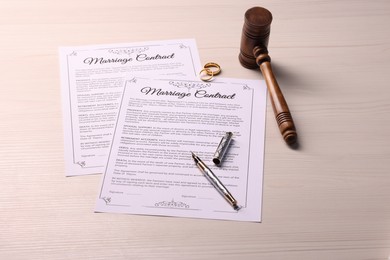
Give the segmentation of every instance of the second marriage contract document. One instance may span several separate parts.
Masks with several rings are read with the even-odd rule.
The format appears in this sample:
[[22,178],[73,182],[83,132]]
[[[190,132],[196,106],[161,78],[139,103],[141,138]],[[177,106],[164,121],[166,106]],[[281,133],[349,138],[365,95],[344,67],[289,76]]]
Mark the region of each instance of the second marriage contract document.
[[[96,207],[96,212],[108,212],[217,219],[261,222],[261,212],[266,102],[266,87],[264,81],[256,80],[221,79],[211,82],[180,79],[148,79],[135,77],[126,79],[121,97],[118,117],[108,158],[108,163],[103,174],[102,185]],[[208,181],[192,160],[191,151],[199,156],[214,172],[242,207],[239,211],[234,210]],[[221,165],[217,166],[212,163],[213,155],[221,139],[227,132],[233,132],[233,138]]]
[[60,54],[64,132],[64,137],[66,176],[72,176],[89,174],[102,173],[106,165],[108,152],[111,142],[125,78],[137,75],[144,75],[148,77],[196,77],[200,69],[200,61],[195,41],[191,39],[160,41],[74,47],[60,47]]

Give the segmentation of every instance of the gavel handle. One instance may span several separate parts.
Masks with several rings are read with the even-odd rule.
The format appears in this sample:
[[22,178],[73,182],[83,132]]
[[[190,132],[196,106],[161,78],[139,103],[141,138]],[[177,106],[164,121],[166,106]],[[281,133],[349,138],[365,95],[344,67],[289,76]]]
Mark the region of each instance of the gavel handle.
[[266,48],[256,46],[253,51],[256,59],[256,62],[260,68],[261,71],[266,82],[272,105],[278,126],[281,133],[286,143],[290,145],[296,143],[297,139],[297,134],[295,126],[290,112],[286,101],[280,89],[272,70],[271,61]]

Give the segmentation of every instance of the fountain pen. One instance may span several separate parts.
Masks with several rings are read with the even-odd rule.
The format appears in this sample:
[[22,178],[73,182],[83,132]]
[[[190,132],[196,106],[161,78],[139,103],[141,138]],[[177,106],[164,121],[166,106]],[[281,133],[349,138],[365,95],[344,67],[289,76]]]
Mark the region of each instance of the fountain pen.
[[199,169],[201,170],[204,175],[213,186],[225,199],[233,208],[233,209],[237,211],[241,209],[241,208],[242,207],[238,206],[237,201],[226,188],[212,171],[206,165],[201,159],[192,152],[192,157],[194,160]]

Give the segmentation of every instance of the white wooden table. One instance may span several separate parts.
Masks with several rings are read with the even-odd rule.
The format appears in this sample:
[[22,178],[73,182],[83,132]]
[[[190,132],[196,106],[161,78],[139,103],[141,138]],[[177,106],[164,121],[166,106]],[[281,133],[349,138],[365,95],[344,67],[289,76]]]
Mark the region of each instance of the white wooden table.
[[[0,0],[0,259],[254,259],[379,260],[388,259],[390,254],[390,73],[390,4],[388,0],[365,1],[307,0],[291,1],[213,0],[183,1],[83,0],[52,1],[44,0]],[[294,150],[287,147],[279,134],[270,103],[267,110],[263,210],[262,224],[178,218],[93,213],[101,175],[64,178],[62,119],[58,51],[58,46],[116,43],[183,38],[196,38],[202,62],[215,61],[222,65],[224,77],[262,79],[260,72],[244,69],[237,60],[245,10],[260,4],[271,11],[274,17],[272,25],[269,49],[276,75],[292,112],[299,133],[300,147]]]

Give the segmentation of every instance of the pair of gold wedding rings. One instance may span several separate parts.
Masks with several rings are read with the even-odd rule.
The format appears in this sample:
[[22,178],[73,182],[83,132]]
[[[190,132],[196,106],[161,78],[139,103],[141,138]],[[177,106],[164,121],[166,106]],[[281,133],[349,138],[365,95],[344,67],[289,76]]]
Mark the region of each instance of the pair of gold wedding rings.
[[221,70],[221,66],[214,62],[209,62],[205,64],[203,69],[201,70],[199,74],[202,81],[211,81],[214,77],[216,75],[220,74]]

